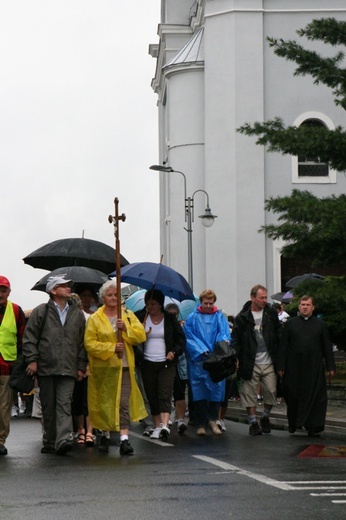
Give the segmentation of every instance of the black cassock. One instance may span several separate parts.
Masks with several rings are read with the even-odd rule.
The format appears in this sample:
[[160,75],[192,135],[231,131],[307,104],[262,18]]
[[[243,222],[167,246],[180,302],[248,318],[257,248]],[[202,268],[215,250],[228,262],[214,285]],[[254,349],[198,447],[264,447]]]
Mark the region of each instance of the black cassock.
[[289,319],[285,324],[280,344],[277,369],[285,372],[283,380],[284,395],[287,406],[287,415],[290,429],[294,430],[303,426],[310,432],[317,433],[324,430],[327,406],[327,394],[325,370],[330,371],[335,369],[334,355],[326,324],[319,318],[313,316],[307,319],[299,316]]

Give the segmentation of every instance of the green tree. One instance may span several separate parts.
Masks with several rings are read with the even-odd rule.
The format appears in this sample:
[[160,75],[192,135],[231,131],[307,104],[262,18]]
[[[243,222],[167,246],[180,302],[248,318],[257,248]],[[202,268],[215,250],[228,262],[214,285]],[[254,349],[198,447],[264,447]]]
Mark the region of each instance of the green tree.
[[290,196],[271,198],[265,202],[265,210],[279,214],[278,225],[268,225],[261,228],[272,239],[283,238],[288,244],[283,249],[283,256],[288,257],[305,257],[307,252],[313,257],[311,268],[320,265],[327,265],[344,264],[346,257],[346,195],[328,197],[320,199],[307,191],[293,190]]
[[[265,202],[265,209],[278,214],[278,224],[263,226],[261,230],[274,239],[283,238],[287,243],[282,252],[285,257],[305,256],[307,252],[315,259],[312,267],[319,265],[345,264],[346,252],[346,195],[328,197],[320,199],[307,191],[293,190],[290,196],[271,198]],[[269,45],[273,48],[276,55],[296,63],[295,76],[311,75],[316,85],[321,83],[332,89],[335,103],[342,109],[346,109],[346,70],[343,66],[344,62],[344,53],[339,49],[346,46],[346,22],[330,18],[314,20],[303,29],[297,31],[298,35],[312,41],[317,40],[334,47],[339,46],[333,57],[324,57],[313,51],[306,49],[295,41],[272,38],[268,38]],[[333,130],[320,126],[303,126],[298,127],[286,126],[280,117],[261,123],[245,124],[237,130],[248,136],[257,136],[256,144],[266,146],[268,151],[304,157],[318,157],[321,162],[340,172],[346,171],[346,131],[340,126]],[[341,277],[328,277],[322,282],[306,281],[294,290],[295,297],[289,310],[296,312],[298,297],[305,293],[314,295],[317,302],[317,312],[322,314],[328,325],[333,341],[341,348],[346,349],[345,310],[346,276]]]
[[[278,225],[263,226],[261,230],[273,239],[282,238],[288,243],[283,249],[283,256],[290,257],[305,256],[307,250],[314,258],[313,268],[321,264],[328,265],[340,263],[344,264],[346,256],[346,195],[319,198],[306,191],[293,190],[290,196],[271,198],[265,202],[265,209],[278,214]],[[267,39],[275,54],[297,64],[295,75],[311,75],[316,85],[322,83],[331,88],[337,105],[346,110],[346,69],[342,67],[344,54],[339,48],[346,45],[346,22],[330,18],[314,20],[303,29],[298,30],[297,34],[310,40],[318,40],[335,47],[339,47],[333,57],[323,57],[314,51],[308,50],[295,41],[272,38]],[[341,127],[331,130],[322,126],[314,126],[286,127],[280,117],[266,122],[247,123],[238,129],[239,132],[249,136],[258,136],[256,144],[267,146],[267,150],[304,157],[319,157],[320,161],[340,172],[346,170],[346,131]]]
[[[346,171],[346,131],[340,126],[334,130],[330,130],[324,127],[308,127],[303,125],[299,127],[290,126],[286,127],[282,119],[278,117],[262,123],[245,124],[237,130],[247,136],[258,136],[257,144],[267,146],[268,151],[300,156],[319,157],[321,162],[328,163],[330,167],[338,171]],[[294,62],[298,65],[295,71],[296,76],[312,75],[315,84],[323,83],[332,89],[336,104],[346,110],[346,69],[342,67],[344,53],[338,49],[335,56],[324,58],[314,51],[305,49],[295,41],[272,38],[267,38],[270,46],[274,48],[274,54]],[[346,46],[346,22],[336,20],[332,18],[314,20],[303,29],[297,31],[298,36],[304,36],[309,40],[318,40],[333,46]]]

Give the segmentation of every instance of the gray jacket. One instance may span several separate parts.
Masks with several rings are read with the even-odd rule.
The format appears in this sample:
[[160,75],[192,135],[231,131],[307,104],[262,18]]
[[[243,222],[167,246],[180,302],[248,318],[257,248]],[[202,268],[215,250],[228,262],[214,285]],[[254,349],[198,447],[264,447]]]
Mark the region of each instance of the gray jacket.
[[[67,314],[64,326],[62,326],[58,312],[51,298],[47,304],[42,304],[34,309],[27,323],[23,339],[23,353],[27,363],[35,361],[38,363],[37,375],[42,376],[59,375],[77,377],[77,370],[85,371],[87,363],[87,356],[84,346],[84,342],[85,318],[79,308],[75,304],[70,304]],[[40,341],[38,341],[47,305],[48,307],[48,312],[41,335]]]

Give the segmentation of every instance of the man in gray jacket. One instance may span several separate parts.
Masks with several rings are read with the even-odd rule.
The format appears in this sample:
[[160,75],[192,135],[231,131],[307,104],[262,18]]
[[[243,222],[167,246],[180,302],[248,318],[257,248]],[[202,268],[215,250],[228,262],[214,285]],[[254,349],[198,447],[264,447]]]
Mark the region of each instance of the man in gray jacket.
[[73,428],[71,410],[72,397],[75,381],[82,379],[86,369],[87,357],[84,347],[84,339],[85,319],[80,309],[69,301],[71,293],[71,280],[67,280],[62,277],[54,277],[49,280],[46,287],[46,291],[50,296],[48,303],[40,305],[33,310],[26,327],[23,340],[23,353],[28,364],[26,372],[30,375],[37,375],[39,384],[45,434],[41,453],[55,453],[62,455],[72,450],[72,434]]

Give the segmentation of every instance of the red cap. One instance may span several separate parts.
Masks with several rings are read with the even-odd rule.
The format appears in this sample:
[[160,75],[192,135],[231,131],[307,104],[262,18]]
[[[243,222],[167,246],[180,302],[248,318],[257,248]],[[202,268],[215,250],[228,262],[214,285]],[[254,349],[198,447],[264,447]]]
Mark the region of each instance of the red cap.
[[10,288],[10,284],[9,280],[5,277],[4,276],[0,276],[0,286],[2,286]]

